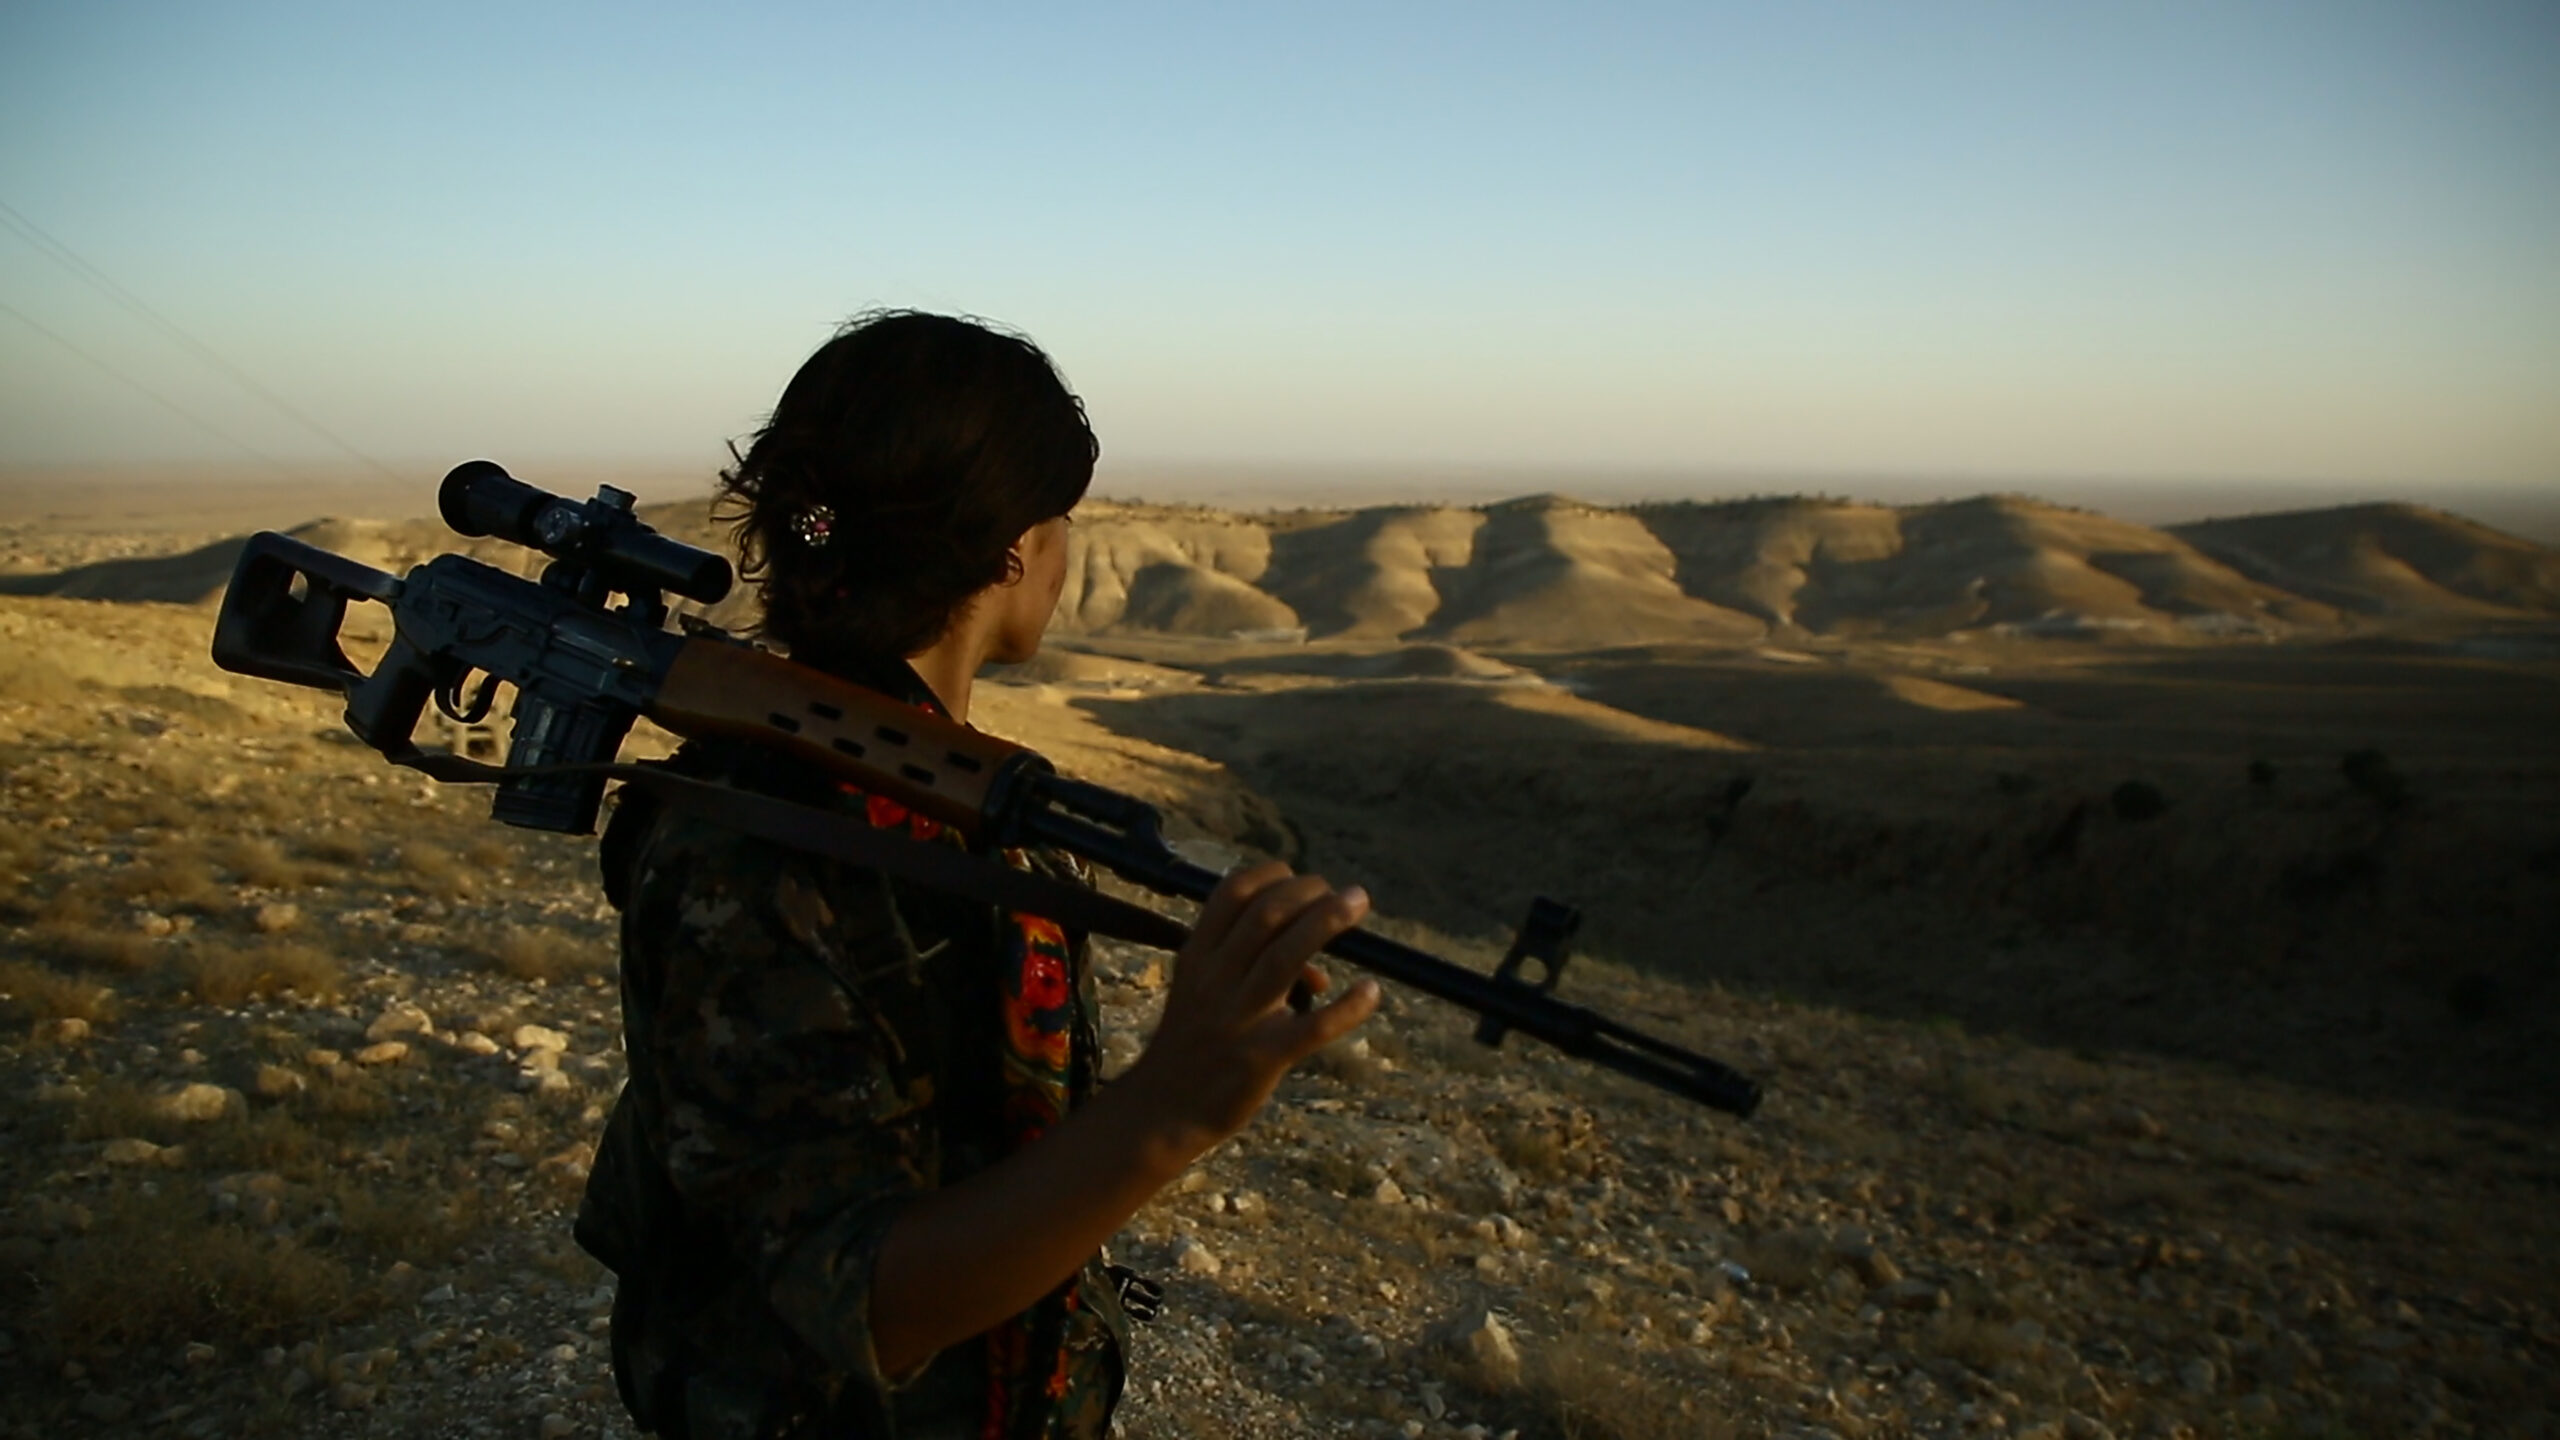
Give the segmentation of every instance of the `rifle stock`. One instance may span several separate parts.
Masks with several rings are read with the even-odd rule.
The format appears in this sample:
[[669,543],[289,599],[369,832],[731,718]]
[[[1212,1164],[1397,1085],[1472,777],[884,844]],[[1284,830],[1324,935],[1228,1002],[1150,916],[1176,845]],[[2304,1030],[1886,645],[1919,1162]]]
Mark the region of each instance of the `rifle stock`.
[[900,803],[976,839],[985,837],[1004,797],[1025,770],[1047,771],[1048,763],[1029,749],[905,705],[887,696],[768,653],[725,641],[695,637],[681,647],[643,713],[666,729],[689,738],[731,738],[772,748]]

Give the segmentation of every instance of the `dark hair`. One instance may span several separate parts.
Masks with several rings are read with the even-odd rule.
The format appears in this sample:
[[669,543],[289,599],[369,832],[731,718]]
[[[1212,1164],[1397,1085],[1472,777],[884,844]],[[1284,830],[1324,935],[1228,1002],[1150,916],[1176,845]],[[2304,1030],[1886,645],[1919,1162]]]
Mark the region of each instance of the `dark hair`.
[[853,318],[801,366],[751,445],[721,477],[722,518],[734,518],[742,573],[762,587],[762,634],[814,663],[916,654],[944,635],[968,598],[1012,574],[1011,548],[1027,529],[1072,509],[1086,491],[1100,450],[1082,408],[1046,355],[1028,339],[977,320],[902,311],[873,311]]

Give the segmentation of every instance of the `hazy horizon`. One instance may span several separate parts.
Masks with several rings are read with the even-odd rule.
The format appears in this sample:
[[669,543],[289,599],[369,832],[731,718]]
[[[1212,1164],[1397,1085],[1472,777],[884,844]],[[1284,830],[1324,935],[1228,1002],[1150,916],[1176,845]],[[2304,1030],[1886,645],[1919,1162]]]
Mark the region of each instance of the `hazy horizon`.
[[[2154,527],[2229,516],[2398,501],[2442,509],[2541,544],[2560,546],[2560,490],[2528,485],[2439,487],[2424,492],[2332,481],[2211,482],[2094,476],[1857,475],[1773,472],[1732,473],[1580,467],[1114,464],[1105,457],[1090,493],[1096,500],[1199,505],[1244,511],[1353,508],[1400,504],[1478,505],[1550,492],[1605,505],[1802,495],[1901,506],[1995,494],[2021,494]],[[84,529],[185,530],[287,525],[322,517],[401,519],[433,516],[437,470],[410,466],[399,483],[347,466],[314,465],[288,477],[218,462],[150,464],[0,465],[0,524],[51,519]],[[709,495],[712,469],[591,462],[522,465],[497,457],[522,479],[580,497],[609,482],[653,504]]]

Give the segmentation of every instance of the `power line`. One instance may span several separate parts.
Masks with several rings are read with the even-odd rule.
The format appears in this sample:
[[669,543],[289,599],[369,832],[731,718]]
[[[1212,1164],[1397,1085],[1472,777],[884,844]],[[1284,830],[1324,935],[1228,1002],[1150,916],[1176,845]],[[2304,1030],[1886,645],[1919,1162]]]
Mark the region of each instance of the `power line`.
[[0,302],[0,313],[4,313],[73,354],[210,434],[280,473],[292,473],[281,462],[249,445],[161,393],[4,302]]
[[0,202],[0,222],[28,243],[199,359],[306,429],[386,479],[405,484],[405,477],[355,446],[258,381],[254,376],[218,353],[110,277],[5,202]]

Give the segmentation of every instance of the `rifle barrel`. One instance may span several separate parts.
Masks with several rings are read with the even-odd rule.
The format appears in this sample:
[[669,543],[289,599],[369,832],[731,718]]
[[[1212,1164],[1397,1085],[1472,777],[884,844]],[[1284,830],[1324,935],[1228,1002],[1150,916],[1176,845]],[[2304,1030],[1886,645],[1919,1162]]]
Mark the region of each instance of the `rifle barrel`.
[[[1537,1038],[1571,1055],[1720,1110],[1746,1117],[1758,1106],[1761,1092],[1752,1080],[1719,1062],[1552,997],[1530,984],[1482,974],[1369,931],[1354,929],[1335,938],[1324,952]],[[1027,789],[1018,822],[1022,835],[1069,850],[1155,892],[1204,901],[1224,877],[1178,856],[1162,839],[1153,807],[1098,787],[1043,775]],[[1059,806],[1102,814],[1102,823]]]

